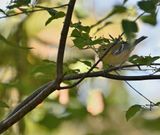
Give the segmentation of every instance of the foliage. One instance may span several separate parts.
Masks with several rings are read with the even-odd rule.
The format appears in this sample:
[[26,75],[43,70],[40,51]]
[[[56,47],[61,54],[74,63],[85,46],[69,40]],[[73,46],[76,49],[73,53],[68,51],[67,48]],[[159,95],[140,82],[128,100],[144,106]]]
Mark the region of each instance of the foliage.
[[9,107],[5,102],[1,101],[0,102],[0,108],[9,108]]
[[[36,55],[34,46],[29,46],[33,39],[39,43],[44,43],[49,48],[58,48],[58,46],[49,46],[45,39],[45,35],[42,40],[37,36],[40,33],[53,27],[59,27],[56,23],[63,24],[60,20],[64,19],[66,15],[66,10],[62,4],[62,0],[59,7],[59,3],[46,1],[50,4],[46,4],[43,0],[35,5],[31,5],[31,0],[14,0],[7,6],[7,10],[0,9],[0,12],[4,15],[0,18],[6,18],[5,23],[1,22],[2,24],[0,28],[0,41],[1,47],[0,52],[1,56],[0,61],[0,116],[1,120],[12,108],[13,104],[17,104],[32,93],[36,89],[40,86],[55,79],[57,64],[55,61],[46,58],[40,53],[41,56]],[[122,104],[121,99],[125,103],[123,107],[128,107],[128,103],[127,94],[124,94],[126,90],[121,83],[109,82],[110,87],[110,92],[107,96],[105,87],[105,92],[100,90],[101,80],[96,81],[93,77],[87,87],[82,83],[84,86],[85,91],[81,92],[81,86],[75,87],[71,90],[67,89],[53,92],[48,98],[29,114],[19,127],[19,134],[28,134],[28,132],[38,132],[45,131],[44,135],[52,133],[55,134],[63,130],[64,134],[66,127],[71,125],[71,128],[78,130],[76,127],[80,124],[79,128],[86,126],[84,134],[103,134],[115,134],[119,135],[127,133],[121,123],[125,120],[124,114],[120,108]],[[118,17],[128,15],[129,7],[125,6],[128,0],[124,0],[122,3],[114,6],[108,12],[106,16],[93,24],[86,24],[81,19],[86,20],[91,14],[79,14],[80,10],[76,10],[73,21],[70,25],[71,30],[68,36],[72,40],[73,48],[78,48],[81,52],[71,51],[70,50],[69,55],[76,54],[77,56],[86,49],[97,51],[96,49],[97,45],[106,45],[113,44],[119,40],[124,43],[127,42],[134,41],[138,32],[141,28],[137,22],[139,19],[144,23],[154,26],[157,24],[157,6],[160,2],[157,0],[140,0],[135,6],[139,8],[144,13],[136,16],[134,20],[129,19],[125,17],[120,19],[120,24],[123,32],[119,33],[119,37],[114,37],[109,34],[109,38],[99,34],[101,31],[115,22],[114,17]],[[73,77],[80,74],[81,69],[85,66],[77,66],[77,61],[78,62],[83,63],[87,68],[91,68],[94,66],[93,61],[94,61],[93,54],[91,55],[86,52],[73,60],[69,60],[64,63],[64,79],[68,74]],[[134,55],[129,58],[129,62],[135,65],[141,65],[152,66],[160,57],[160,56],[142,56]],[[137,104],[130,107],[126,113],[126,119],[129,120],[139,112],[146,111],[142,105]],[[39,33],[34,37],[30,37],[27,31],[32,31],[33,29],[28,30],[26,26],[31,22],[33,27],[41,27],[37,25],[42,21],[46,22]],[[141,118],[141,112],[136,118],[147,127],[149,122],[145,118]],[[75,80],[65,80],[62,85],[66,86],[74,84]],[[45,13],[41,19],[42,20],[36,20],[33,24],[31,17],[40,16]],[[127,123],[129,128],[134,125],[138,127],[140,125],[135,125],[134,118],[133,121]],[[155,103],[152,108],[159,106],[159,102]],[[55,39],[56,29],[51,37]],[[135,128],[131,128],[132,129],[127,129],[129,134]],[[14,24],[12,28],[8,27],[10,23]],[[74,65],[75,65],[76,69],[70,68]],[[96,112],[101,107],[102,111]],[[100,88],[97,88],[96,83],[100,86]],[[9,132],[8,134],[17,134],[15,133]],[[159,68],[155,71],[159,73]],[[143,130],[139,133],[143,135]],[[9,17],[13,17],[14,19],[9,19]],[[121,91],[125,91],[123,95]],[[81,100],[80,96],[84,96]],[[42,52],[45,53],[45,48]],[[89,101],[90,98],[94,101]],[[17,20],[16,23],[13,21]],[[62,9],[57,9],[57,7]]]
[[127,121],[131,118],[139,111],[140,111],[141,107],[140,105],[134,105],[132,106],[128,109],[126,113],[126,117]]
[[153,56],[155,57],[149,56],[142,56],[134,55],[129,58],[129,62],[133,63],[134,64],[143,64],[149,66],[154,63],[154,62],[160,58],[159,56]]
[[65,16],[65,13],[61,11],[59,11],[59,12],[53,9],[47,9],[48,13],[52,16],[49,18],[48,19],[45,24],[46,25],[47,25],[52,21],[55,19],[57,19]]

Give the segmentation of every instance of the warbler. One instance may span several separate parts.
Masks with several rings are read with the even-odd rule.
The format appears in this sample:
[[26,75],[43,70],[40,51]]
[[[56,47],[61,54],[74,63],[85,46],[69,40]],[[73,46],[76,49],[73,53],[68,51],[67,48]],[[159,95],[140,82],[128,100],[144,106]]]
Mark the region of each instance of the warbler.
[[[110,50],[102,60],[103,64],[103,65],[107,65],[115,67],[118,66],[122,65],[122,64],[128,60],[130,53],[134,50],[135,46],[148,37],[144,36],[143,36],[137,39],[131,44],[130,44],[126,41],[122,41],[122,40],[117,43],[119,44],[114,45],[114,43],[110,43],[106,45],[101,45],[98,49],[97,53],[98,53],[99,58],[105,53],[106,49],[112,48]],[[115,45],[112,47],[110,46]]]

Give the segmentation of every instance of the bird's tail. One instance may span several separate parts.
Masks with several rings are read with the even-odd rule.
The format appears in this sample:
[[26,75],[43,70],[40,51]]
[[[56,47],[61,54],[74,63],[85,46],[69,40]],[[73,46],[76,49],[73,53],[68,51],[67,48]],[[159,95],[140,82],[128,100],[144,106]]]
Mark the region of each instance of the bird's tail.
[[141,37],[135,40],[134,45],[135,46],[148,37],[146,36],[141,36]]

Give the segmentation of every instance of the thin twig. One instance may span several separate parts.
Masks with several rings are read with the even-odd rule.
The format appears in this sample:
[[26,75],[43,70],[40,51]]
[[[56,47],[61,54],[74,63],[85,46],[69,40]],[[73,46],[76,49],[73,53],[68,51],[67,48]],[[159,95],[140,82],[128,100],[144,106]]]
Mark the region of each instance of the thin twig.
[[[155,105],[155,103],[150,100],[150,99],[145,96],[135,88],[127,81],[125,80],[124,82],[133,90],[138,94],[145,99],[150,103]],[[120,75],[116,70],[115,72],[119,77]]]
[[127,81],[124,82],[128,85],[128,86],[142,97],[148,101],[150,103],[154,104],[155,106],[155,103],[145,96],[135,88]]
[[62,8],[63,7],[68,6],[68,4],[66,4],[62,5],[53,7],[47,7],[37,6],[34,7],[39,8],[41,9],[34,9],[34,8],[31,10],[23,12],[11,14],[10,15],[6,14],[5,15],[0,17],[0,19],[7,18],[19,15],[28,13],[32,13],[40,11],[44,11],[48,9]]

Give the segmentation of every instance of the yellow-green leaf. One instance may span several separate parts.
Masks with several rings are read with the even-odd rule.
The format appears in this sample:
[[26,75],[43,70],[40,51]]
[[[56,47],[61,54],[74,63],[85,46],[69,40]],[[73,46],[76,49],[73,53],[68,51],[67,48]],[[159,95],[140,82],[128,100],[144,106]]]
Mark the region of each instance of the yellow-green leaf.
[[126,115],[126,119],[127,121],[132,118],[135,114],[141,110],[141,105],[134,105],[132,106],[127,110]]

